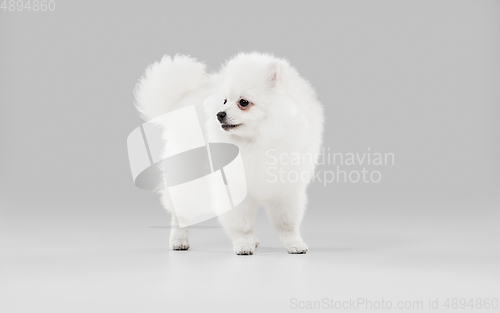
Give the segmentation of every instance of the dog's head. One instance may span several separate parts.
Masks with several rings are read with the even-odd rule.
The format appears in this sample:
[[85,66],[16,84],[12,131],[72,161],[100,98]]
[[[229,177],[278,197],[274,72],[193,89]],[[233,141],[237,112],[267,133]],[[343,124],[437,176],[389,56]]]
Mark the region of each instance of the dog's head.
[[288,65],[286,61],[267,55],[253,53],[249,54],[240,54],[226,64],[219,74],[219,87],[214,100],[221,101],[216,111],[212,113],[222,131],[232,135],[244,137],[253,137],[271,127],[279,127],[279,122],[286,114],[286,103],[283,99]]

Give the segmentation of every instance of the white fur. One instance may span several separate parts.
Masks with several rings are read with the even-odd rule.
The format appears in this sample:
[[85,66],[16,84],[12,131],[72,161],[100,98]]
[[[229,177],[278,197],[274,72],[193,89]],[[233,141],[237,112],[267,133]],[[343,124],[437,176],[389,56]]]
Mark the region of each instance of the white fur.
[[[161,61],[150,66],[135,90],[137,109],[146,120],[187,105],[203,104],[205,114],[205,131],[210,142],[231,142],[240,148],[246,174],[248,194],[245,200],[235,208],[218,217],[231,240],[236,254],[253,254],[258,242],[253,232],[255,214],[258,207],[263,204],[282,242],[289,253],[305,253],[308,249],[300,234],[299,227],[306,208],[307,200],[306,188],[309,182],[300,180],[296,182],[271,182],[267,172],[269,159],[267,153],[272,148],[274,155],[298,153],[316,155],[320,149],[323,127],[323,108],[317,100],[313,89],[286,60],[260,53],[239,54],[225,64],[218,73],[208,75],[203,64],[190,57],[177,55],[172,59],[166,55]],[[174,250],[184,250],[189,248],[187,228],[180,229],[173,214],[170,244]],[[294,171],[298,173],[314,171],[314,163],[302,162],[298,164],[280,163],[275,166],[286,172]],[[231,130],[223,130],[215,115],[220,111],[225,111],[230,124],[242,124]],[[236,103],[242,98],[249,100],[251,104],[243,111]],[[162,193],[162,204],[172,212],[168,194]]]

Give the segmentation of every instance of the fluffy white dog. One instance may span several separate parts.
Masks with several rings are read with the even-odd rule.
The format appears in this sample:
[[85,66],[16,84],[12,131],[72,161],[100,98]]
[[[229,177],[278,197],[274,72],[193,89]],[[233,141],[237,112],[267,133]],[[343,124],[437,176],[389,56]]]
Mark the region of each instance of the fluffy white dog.
[[[224,65],[218,73],[207,75],[204,64],[188,56],[177,55],[173,58],[166,56],[160,61],[150,66],[137,85],[135,92],[137,108],[143,118],[148,120],[176,109],[195,104],[204,105],[204,130],[211,142],[228,142],[239,146],[244,165],[248,191],[245,200],[233,209],[219,216],[219,220],[232,241],[236,255],[251,255],[259,243],[254,234],[254,221],[257,208],[262,205],[266,208],[273,225],[287,251],[294,254],[306,253],[308,249],[301,236],[299,228],[306,208],[307,200],[306,189],[312,175],[305,179],[284,180],[270,174],[269,168],[271,151],[273,156],[288,155],[317,155],[321,146],[324,119],[323,110],[311,85],[285,60],[258,53],[240,53]],[[301,174],[314,172],[315,162],[291,162],[286,158],[273,158],[279,162],[272,165],[276,172]],[[187,250],[189,246],[187,228],[179,228],[176,217],[173,213],[170,245],[173,250]],[[162,192],[162,202],[166,209],[173,212],[166,194]]]

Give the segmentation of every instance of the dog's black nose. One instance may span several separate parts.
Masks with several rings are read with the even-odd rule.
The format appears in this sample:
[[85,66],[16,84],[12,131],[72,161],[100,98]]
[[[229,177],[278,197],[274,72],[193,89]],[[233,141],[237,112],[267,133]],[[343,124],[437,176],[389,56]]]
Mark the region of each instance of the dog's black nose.
[[218,121],[222,123],[227,114],[225,113],[227,112],[222,111],[217,113],[217,119],[220,120]]

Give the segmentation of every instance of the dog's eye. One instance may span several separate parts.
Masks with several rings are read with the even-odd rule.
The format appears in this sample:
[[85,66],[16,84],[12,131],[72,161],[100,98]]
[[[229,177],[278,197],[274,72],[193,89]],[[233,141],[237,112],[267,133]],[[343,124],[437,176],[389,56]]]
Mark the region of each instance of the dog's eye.
[[225,99],[223,104],[226,104],[227,103],[227,99]]
[[240,99],[239,104],[241,107],[245,107],[248,106],[249,103],[250,102],[245,99]]

